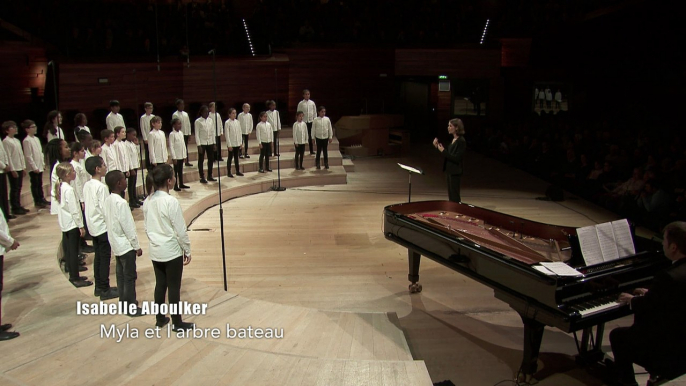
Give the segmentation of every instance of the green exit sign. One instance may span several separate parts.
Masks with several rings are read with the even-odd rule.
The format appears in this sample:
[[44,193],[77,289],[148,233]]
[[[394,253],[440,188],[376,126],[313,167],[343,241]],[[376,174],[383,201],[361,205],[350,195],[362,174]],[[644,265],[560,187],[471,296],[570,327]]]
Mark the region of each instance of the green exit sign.
[[447,80],[448,78],[448,76],[444,75],[440,75],[438,76],[439,80]]

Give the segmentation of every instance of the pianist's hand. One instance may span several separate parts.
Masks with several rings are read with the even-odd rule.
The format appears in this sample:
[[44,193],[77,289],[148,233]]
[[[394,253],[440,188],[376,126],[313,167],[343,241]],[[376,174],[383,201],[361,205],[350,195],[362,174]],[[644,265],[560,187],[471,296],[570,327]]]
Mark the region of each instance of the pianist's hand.
[[630,304],[631,300],[631,299],[635,296],[627,293],[622,293],[619,295],[618,302],[621,304],[625,305]]
[[648,289],[642,288],[638,288],[634,290],[633,293],[636,296],[641,296],[645,295],[648,291]]

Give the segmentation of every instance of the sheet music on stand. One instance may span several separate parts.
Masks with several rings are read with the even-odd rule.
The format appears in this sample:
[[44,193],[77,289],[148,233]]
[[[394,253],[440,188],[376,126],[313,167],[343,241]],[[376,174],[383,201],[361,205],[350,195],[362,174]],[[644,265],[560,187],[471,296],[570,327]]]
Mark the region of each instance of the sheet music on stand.
[[628,220],[624,219],[580,228],[577,229],[577,233],[583,258],[587,266],[598,264],[614,260],[631,255],[636,253],[634,244]]
[[399,163],[398,164],[401,168],[410,172],[422,175],[425,173],[420,169],[416,168],[406,165]]

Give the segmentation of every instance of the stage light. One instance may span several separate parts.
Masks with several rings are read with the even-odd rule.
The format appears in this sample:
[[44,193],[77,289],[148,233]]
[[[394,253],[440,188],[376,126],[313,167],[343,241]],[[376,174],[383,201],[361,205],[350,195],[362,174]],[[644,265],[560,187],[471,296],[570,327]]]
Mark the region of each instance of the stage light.
[[491,19],[487,19],[482,35],[480,42],[480,44],[483,44],[484,40],[486,36],[490,20]]
[[249,45],[252,55],[253,56],[255,56],[255,52],[252,44],[248,26],[245,20],[246,19],[242,19],[243,24],[246,35]]

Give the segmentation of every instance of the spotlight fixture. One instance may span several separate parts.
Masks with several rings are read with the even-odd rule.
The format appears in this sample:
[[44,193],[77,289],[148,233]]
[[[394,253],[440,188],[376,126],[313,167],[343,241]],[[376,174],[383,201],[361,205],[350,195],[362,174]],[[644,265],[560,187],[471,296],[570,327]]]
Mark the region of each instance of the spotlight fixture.
[[491,19],[487,19],[482,35],[480,42],[480,44],[483,44],[484,40],[486,36],[490,20]]

